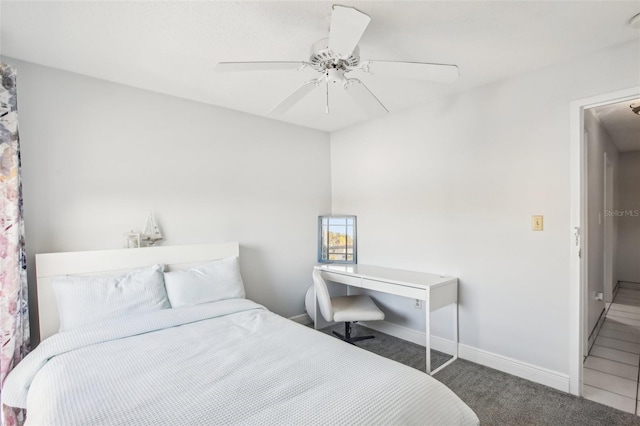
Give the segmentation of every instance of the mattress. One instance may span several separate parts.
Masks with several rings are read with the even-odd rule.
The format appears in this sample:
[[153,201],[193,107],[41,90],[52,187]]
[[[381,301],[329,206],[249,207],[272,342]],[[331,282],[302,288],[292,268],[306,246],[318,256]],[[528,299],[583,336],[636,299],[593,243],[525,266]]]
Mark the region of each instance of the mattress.
[[1,395],[6,405],[27,408],[27,425],[216,425],[220,424],[275,425],[332,424],[359,425],[474,425],[479,423],[475,414],[450,390],[432,377],[409,367],[376,355],[281,317],[247,299],[234,299],[199,305],[158,311],[108,321],[56,334],[43,342],[16,367],[7,378]]

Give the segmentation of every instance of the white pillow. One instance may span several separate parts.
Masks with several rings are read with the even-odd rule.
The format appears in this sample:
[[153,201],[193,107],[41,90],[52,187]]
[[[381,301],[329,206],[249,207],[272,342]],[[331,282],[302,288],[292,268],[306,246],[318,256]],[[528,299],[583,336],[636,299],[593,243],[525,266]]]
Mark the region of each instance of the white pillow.
[[121,275],[87,276],[69,276],[59,277],[54,280],[53,285],[58,307],[60,322],[60,331],[70,330],[79,326],[109,319],[133,314],[170,308],[163,280],[164,265],[159,264],[148,268],[134,271]]
[[236,298],[245,298],[245,293],[242,278],[240,274],[239,265],[237,257],[232,256],[191,269],[165,272],[165,285],[169,300],[173,308]]

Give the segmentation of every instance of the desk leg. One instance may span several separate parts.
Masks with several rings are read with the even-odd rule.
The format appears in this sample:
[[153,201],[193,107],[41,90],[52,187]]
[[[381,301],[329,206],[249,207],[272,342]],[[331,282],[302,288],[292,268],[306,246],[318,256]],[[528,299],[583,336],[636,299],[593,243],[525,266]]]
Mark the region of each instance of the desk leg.
[[454,341],[455,345],[453,357],[437,368],[431,372],[431,376],[435,374],[458,359],[458,348],[459,344],[458,325],[458,304],[459,303],[455,302],[454,319]]
[[454,331],[454,341],[455,345],[454,352],[454,359],[458,359],[459,333],[459,306],[457,302],[457,300],[455,304],[454,318],[454,322],[455,326]]
[[430,341],[430,298],[427,298],[424,305],[425,306],[426,314],[425,330],[426,338],[425,351],[426,349],[426,373],[431,375],[431,355],[430,346],[431,348]]

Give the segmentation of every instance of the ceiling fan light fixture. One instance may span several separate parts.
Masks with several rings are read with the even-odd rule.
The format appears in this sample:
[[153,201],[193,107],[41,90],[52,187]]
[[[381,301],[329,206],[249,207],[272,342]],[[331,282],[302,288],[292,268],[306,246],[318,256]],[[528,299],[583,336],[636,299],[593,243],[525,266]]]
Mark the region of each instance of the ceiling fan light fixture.
[[632,28],[636,29],[640,29],[640,13],[638,13],[629,20],[629,24]]
[[346,81],[346,79],[344,75],[345,71],[340,69],[336,69],[332,68],[333,69],[329,69],[326,71],[327,81],[329,82],[336,83],[340,83],[344,84]]
[[316,87],[322,85],[325,91],[326,107],[324,112],[329,113],[329,85],[341,85],[349,95],[368,116],[373,117],[389,112],[385,106],[363,82],[356,78],[351,78],[351,73],[356,71],[371,75],[379,74],[408,79],[421,80],[449,83],[457,79],[459,75],[457,66],[448,64],[417,62],[374,60],[360,62],[360,50],[358,45],[371,19],[368,15],[352,7],[333,4],[330,22],[329,37],[319,40],[312,45],[309,61],[225,62],[218,63],[216,70],[221,71],[262,71],[292,69],[311,69],[321,74],[316,78],[305,82],[269,112],[273,114],[283,114],[304,98]]

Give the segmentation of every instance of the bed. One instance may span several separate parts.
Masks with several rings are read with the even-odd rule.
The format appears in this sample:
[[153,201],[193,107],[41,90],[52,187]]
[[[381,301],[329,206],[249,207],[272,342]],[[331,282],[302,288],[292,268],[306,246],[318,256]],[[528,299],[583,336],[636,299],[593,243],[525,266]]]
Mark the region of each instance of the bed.
[[[37,256],[37,271],[41,336],[46,339],[8,375],[2,392],[3,402],[8,405],[27,409],[27,425],[204,425],[233,424],[264,425],[341,424],[478,425],[478,418],[453,392],[431,377],[414,369],[376,355],[284,318],[239,295],[205,303],[189,304],[112,317],[57,332],[67,322],[62,311],[62,324],[51,285],[57,277],[117,274],[159,263],[168,271],[184,271],[183,277],[200,264],[239,255],[238,242],[206,245],[165,247],[41,255]],[[177,281],[166,280],[167,290]]]

